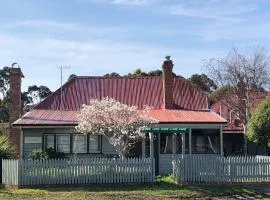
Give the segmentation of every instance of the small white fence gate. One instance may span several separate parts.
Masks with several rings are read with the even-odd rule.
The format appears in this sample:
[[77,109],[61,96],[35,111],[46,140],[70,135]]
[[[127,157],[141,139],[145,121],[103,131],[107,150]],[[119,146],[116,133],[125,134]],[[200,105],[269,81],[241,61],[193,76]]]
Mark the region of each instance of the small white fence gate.
[[88,158],[86,159],[82,159],[70,160],[66,159],[44,160],[2,160],[2,184],[6,185],[21,186],[51,185],[85,184],[90,184],[94,183],[98,184],[129,183],[150,183],[155,181],[154,159],[148,158],[127,158],[123,159],[105,158]]
[[181,158],[173,160],[173,175],[176,182],[181,183],[241,183],[264,182],[270,182],[270,156],[242,156],[228,157],[214,156],[192,155],[186,155]]

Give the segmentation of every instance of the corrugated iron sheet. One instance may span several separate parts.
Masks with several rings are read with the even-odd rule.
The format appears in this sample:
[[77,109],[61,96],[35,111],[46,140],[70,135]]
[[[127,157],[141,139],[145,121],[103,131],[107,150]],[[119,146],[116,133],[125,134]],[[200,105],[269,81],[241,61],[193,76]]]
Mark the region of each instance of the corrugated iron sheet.
[[[159,123],[227,123],[224,119],[220,117],[216,114],[210,111],[201,111],[179,110],[173,110],[157,109],[150,112],[149,117],[153,118],[159,121]],[[75,125],[78,123],[77,116],[80,111],[68,111],[46,110],[34,109],[13,123],[13,125],[42,125]]]
[[[60,88],[38,105],[37,104],[36,109],[61,110],[79,110],[83,104],[87,104],[90,99],[101,99],[107,97],[113,98],[124,104],[131,106],[136,106],[140,109],[147,105],[156,109],[162,108],[163,102],[163,92],[162,77],[156,76],[158,77],[78,77],[73,79],[65,84],[62,89],[63,93],[63,103],[61,109],[61,92]],[[202,91],[192,86],[190,82],[181,77],[174,77],[173,85],[174,107],[177,109],[184,109],[197,110],[208,109],[208,98]]]

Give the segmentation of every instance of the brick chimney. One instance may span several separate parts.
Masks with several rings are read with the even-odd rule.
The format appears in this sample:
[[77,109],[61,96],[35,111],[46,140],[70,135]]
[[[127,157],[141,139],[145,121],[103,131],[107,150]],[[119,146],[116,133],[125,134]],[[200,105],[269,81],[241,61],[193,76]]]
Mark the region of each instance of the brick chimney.
[[173,75],[172,71],[173,67],[173,63],[171,59],[170,60],[170,56],[166,56],[165,59],[166,59],[163,64],[162,68],[163,70],[163,108],[166,109],[172,109],[174,105],[173,94]]
[[12,123],[16,121],[17,119],[21,117],[22,106],[21,99],[21,81],[22,77],[24,77],[20,68],[14,68],[15,62],[10,69],[10,98],[9,113],[10,133],[10,139],[13,144],[16,151],[16,154],[19,155],[20,151],[20,138],[21,132],[20,128],[14,127],[13,128]]

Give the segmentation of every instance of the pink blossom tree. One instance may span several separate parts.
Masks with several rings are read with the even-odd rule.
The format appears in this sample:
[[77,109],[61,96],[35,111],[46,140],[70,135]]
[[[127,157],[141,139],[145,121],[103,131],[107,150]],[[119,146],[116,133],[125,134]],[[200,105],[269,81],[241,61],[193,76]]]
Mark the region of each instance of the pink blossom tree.
[[101,100],[90,100],[89,104],[83,106],[78,116],[78,126],[76,126],[76,130],[81,133],[84,134],[103,135],[108,139],[109,143],[113,145],[121,157],[124,157],[127,152],[133,147],[136,142],[145,137],[144,129],[150,125],[157,122],[156,120],[149,117],[150,108],[146,107],[142,110],[138,110],[135,106],[130,107],[115,100],[107,97]]

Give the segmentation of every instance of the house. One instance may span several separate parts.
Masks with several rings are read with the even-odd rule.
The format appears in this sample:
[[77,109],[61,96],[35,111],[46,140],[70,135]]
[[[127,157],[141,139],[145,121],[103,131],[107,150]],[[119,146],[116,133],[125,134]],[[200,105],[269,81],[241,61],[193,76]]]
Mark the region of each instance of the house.
[[[12,133],[13,139],[19,148],[21,157],[26,158],[32,150],[40,148],[45,149],[50,147],[67,154],[71,156],[75,154],[79,157],[102,156],[113,156],[117,153],[114,148],[105,137],[91,135],[87,136],[78,134],[74,128],[78,124],[77,115],[83,104],[87,104],[90,99],[101,99],[105,97],[113,98],[124,104],[131,106],[136,106],[140,109],[146,105],[152,107],[151,116],[160,122],[147,129],[147,138],[143,140],[130,152],[130,156],[151,156],[155,158],[156,168],[156,172],[162,174],[171,172],[172,168],[172,159],[183,154],[223,154],[223,126],[227,121],[209,109],[209,104],[207,95],[194,86],[187,80],[182,77],[173,75],[173,61],[167,56],[162,66],[163,73],[162,76],[145,77],[95,77],[81,76],[75,77],[66,83],[34,108],[20,118],[18,111],[12,110],[12,116],[17,116],[18,119],[12,121],[15,132]],[[20,68],[13,68],[11,76],[13,76],[11,84],[11,98],[18,98],[13,102],[15,109],[20,102],[19,98],[20,89],[20,85],[22,74]]]
[[[242,118],[241,120],[241,115],[234,107],[230,105],[229,101],[225,98],[221,98],[221,99],[212,105],[211,109],[222,117],[226,119],[228,123],[224,126],[223,133],[224,155],[239,155],[244,154],[244,148],[245,142],[244,140],[245,128]],[[249,104],[251,112],[253,112],[263,100],[269,97],[269,92],[255,91],[249,91]],[[265,147],[263,147],[247,142],[247,154],[252,155],[267,155],[269,150]]]

